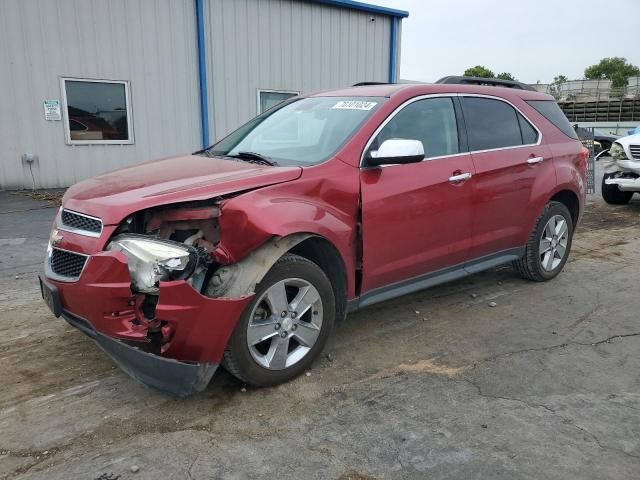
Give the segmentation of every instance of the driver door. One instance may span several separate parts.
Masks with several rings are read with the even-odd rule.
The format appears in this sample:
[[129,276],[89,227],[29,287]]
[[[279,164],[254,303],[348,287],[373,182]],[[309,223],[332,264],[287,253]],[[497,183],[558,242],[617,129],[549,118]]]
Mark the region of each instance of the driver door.
[[417,163],[361,168],[362,228],[363,244],[362,287],[361,294],[374,293],[408,287],[425,279],[432,273],[454,266],[453,274],[461,272],[464,262],[469,259],[472,228],[471,210],[473,163],[466,147],[466,136],[458,125],[456,114],[458,108],[457,99],[450,97],[428,97],[413,101],[394,114],[373,140],[365,157],[380,146],[385,139],[398,138],[422,141],[426,159]]

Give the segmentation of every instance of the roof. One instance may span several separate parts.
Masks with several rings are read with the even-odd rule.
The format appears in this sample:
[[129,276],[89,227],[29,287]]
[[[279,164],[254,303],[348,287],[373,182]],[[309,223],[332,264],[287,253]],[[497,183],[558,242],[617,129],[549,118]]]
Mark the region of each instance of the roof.
[[416,95],[424,95],[442,93],[457,93],[495,95],[501,97],[516,96],[528,100],[549,100],[554,98],[549,95],[535,91],[493,86],[457,84],[417,84],[382,84],[358,86],[312,93],[310,96],[371,97],[390,97],[400,92],[405,93],[411,96]]
[[320,3],[340,7],[357,10],[394,17],[405,18],[409,16],[409,12],[403,10],[399,10],[362,2],[350,0],[311,0],[316,3]]

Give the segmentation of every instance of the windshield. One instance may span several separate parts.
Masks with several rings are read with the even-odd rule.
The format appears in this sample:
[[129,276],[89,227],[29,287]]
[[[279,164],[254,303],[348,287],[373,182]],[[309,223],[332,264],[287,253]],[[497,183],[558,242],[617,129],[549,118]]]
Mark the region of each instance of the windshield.
[[244,158],[257,155],[279,165],[310,165],[322,162],[331,157],[375,110],[386,100],[380,97],[311,97],[294,100],[274,108],[255,118],[208,149],[202,154]]

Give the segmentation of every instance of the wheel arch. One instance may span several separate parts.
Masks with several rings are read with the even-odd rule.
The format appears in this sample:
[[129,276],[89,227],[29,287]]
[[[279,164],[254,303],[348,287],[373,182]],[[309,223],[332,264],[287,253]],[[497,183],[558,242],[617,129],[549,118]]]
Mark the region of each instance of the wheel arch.
[[252,294],[259,283],[278,260],[288,253],[293,253],[313,262],[320,267],[330,281],[336,300],[336,318],[343,318],[346,313],[347,295],[347,272],[344,260],[336,246],[325,237],[310,233],[297,233],[281,237],[273,237],[237,263],[219,266],[213,274],[206,288],[205,295],[212,297],[234,297]]
[[339,320],[344,318],[346,314],[347,298],[347,276],[345,264],[338,250],[330,241],[323,237],[315,235],[307,238],[294,246],[289,252],[296,254],[313,262],[322,269],[331,283],[335,298],[336,310],[336,319]]
[[575,228],[578,222],[580,215],[580,202],[578,197],[574,191],[568,189],[564,189],[555,193],[548,201],[555,201],[561,203],[566,206],[569,211],[571,215],[574,228]]

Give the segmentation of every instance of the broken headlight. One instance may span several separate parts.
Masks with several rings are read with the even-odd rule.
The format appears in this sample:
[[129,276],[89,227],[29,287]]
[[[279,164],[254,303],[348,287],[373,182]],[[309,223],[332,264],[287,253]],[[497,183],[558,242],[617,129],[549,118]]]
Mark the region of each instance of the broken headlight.
[[107,250],[121,251],[128,259],[128,266],[134,289],[143,293],[157,293],[159,288],[159,281],[181,279],[189,277],[193,272],[197,263],[197,253],[194,248],[174,241],[149,238],[143,235],[126,234],[118,236],[108,245]]
[[626,160],[627,158],[626,154],[623,147],[618,143],[614,142],[611,147],[609,151],[610,156],[616,160]]

